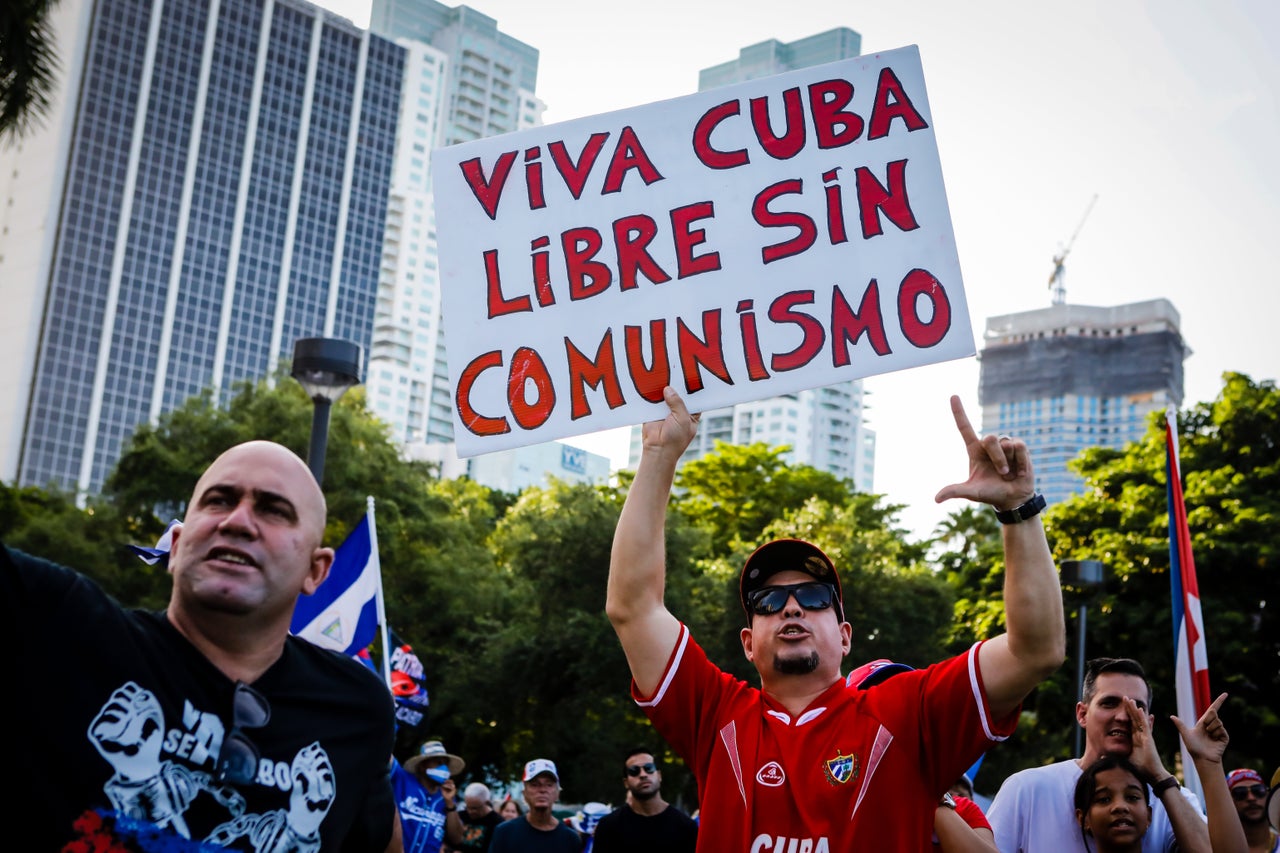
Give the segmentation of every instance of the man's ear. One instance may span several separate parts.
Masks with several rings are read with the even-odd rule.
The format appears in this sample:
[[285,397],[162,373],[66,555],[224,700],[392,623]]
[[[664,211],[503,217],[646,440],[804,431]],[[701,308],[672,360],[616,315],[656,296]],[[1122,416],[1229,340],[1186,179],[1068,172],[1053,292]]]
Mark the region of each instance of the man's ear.
[[310,565],[302,587],[301,592],[306,595],[312,595],[323,581],[327,578],[335,557],[333,548],[322,548],[313,549]]
[[179,524],[173,527],[170,536],[170,544],[169,557],[166,561],[166,566],[168,573],[173,574],[173,557],[176,553],[183,525]]
[[740,638],[743,648],[745,658],[749,661],[754,662],[753,637],[751,627],[743,627],[740,632]]
[[1076,721],[1081,728],[1085,728],[1088,708],[1087,704],[1083,702],[1078,702],[1076,706]]

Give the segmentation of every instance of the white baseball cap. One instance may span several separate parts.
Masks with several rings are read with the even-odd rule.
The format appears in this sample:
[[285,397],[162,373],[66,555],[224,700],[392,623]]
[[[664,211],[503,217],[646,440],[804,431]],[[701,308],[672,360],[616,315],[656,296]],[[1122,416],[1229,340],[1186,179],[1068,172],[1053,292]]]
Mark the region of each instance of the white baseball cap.
[[530,761],[526,763],[522,781],[527,782],[542,774],[550,774],[556,781],[559,785],[559,778],[556,766],[554,762],[548,759],[543,759],[539,758]]

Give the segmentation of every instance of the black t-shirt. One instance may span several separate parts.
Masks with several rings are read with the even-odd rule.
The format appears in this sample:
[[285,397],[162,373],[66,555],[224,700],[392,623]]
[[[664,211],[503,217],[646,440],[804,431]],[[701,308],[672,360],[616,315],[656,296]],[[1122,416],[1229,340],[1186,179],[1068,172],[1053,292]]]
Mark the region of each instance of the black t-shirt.
[[246,785],[218,784],[214,778],[215,761],[232,723],[233,683],[172,626],[164,613],[124,610],[92,581],[66,568],[0,547],[0,586],[11,677],[7,686],[8,748],[16,751],[7,812],[21,821],[29,850],[56,850],[74,839],[112,840],[125,850],[196,850],[293,851],[384,850],[389,841],[395,812],[388,772],[394,733],[394,709],[386,687],[359,662],[290,636],[281,657],[252,686],[271,706],[267,725],[242,731],[262,752],[255,781]]
[[592,853],[648,853],[655,850],[664,853],[694,853],[698,829],[696,822],[675,806],[668,805],[666,809],[654,816],[642,816],[625,805],[602,818],[596,826]]
[[561,820],[552,830],[543,830],[532,827],[526,815],[503,822],[496,828],[491,842],[490,853],[579,853],[583,848],[582,837]]
[[494,828],[503,822],[501,816],[494,810],[489,811],[485,816],[473,821],[464,809],[459,809],[458,814],[463,825],[462,832],[462,841],[458,844],[452,845],[454,849],[468,853],[485,853],[489,850]]

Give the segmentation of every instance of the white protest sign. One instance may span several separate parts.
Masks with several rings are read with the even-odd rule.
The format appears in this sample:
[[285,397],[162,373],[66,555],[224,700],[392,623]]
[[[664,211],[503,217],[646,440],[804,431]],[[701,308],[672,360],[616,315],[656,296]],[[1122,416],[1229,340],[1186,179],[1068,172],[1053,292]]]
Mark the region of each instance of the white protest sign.
[[681,98],[439,149],[432,155],[439,255],[458,454],[467,456],[663,417],[662,388],[670,383],[694,412],[970,355],[975,351],[918,50],[910,47],[761,79]]

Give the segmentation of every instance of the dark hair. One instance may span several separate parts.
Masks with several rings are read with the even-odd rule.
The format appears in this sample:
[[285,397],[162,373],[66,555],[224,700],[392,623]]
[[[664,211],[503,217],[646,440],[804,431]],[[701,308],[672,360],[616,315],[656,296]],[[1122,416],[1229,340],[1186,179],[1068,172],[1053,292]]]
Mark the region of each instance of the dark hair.
[[1149,786],[1145,776],[1127,758],[1109,753],[1100,758],[1085,769],[1076,784],[1074,792],[1074,804],[1077,811],[1088,812],[1096,786],[1096,778],[1099,773],[1113,769],[1120,769],[1129,773],[1138,781],[1144,791],[1144,799],[1150,807],[1151,796]]
[[1111,673],[1136,676],[1142,680],[1147,691],[1147,703],[1149,712],[1152,698],[1150,684],[1140,663],[1130,658],[1095,658],[1087,662],[1084,679],[1082,686],[1082,701],[1086,706],[1090,703],[1096,692],[1096,680],[1099,675]]
[[625,775],[630,758],[638,754],[646,754],[652,756],[656,764],[658,759],[657,754],[647,747],[641,746],[637,746],[627,750],[624,756],[623,769]]

